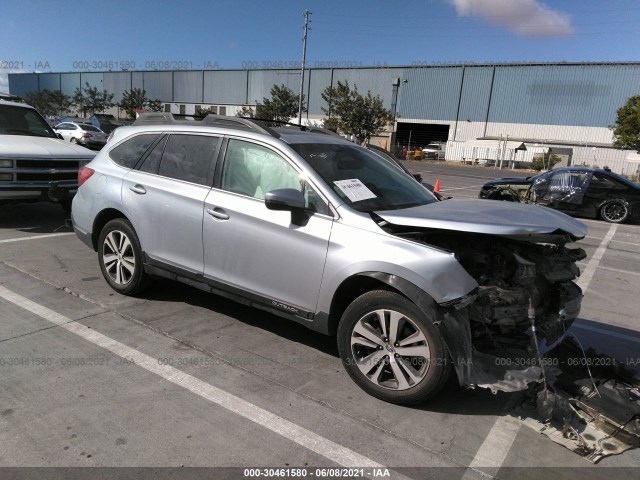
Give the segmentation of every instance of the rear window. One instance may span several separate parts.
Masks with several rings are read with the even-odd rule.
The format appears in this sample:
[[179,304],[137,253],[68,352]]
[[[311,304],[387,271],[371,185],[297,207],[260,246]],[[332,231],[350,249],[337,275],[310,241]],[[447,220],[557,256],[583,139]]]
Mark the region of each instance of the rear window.
[[110,158],[116,163],[126,168],[133,168],[139,160],[156,140],[161,136],[158,132],[153,134],[143,134],[134,136],[112,149],[109,153]]
[[91,125],[80,125],[81,129],[85,131],[98,132],[100,132],[101,131],[97,128]]

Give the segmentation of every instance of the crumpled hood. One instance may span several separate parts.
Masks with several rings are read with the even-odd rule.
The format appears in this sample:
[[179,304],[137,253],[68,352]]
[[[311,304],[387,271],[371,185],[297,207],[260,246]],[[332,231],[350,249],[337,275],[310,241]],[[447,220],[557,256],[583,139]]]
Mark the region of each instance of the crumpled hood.
[[400,210],[374,212],[380,217],[391,224],[445,230],[451,230],[505,236],[547,234],[561,231],[569,234],[576,239],[580,239],[587,235],[587,226],[565,214],[549,208],[535,205],[489,200],[464,200],[453,199]]
[[49,159],[52,157],[86,159],[92,159],[96,153],[90,150],[80,146],[54,138],[19,135],[0,135],[0,157],[7,158],[45,158]]

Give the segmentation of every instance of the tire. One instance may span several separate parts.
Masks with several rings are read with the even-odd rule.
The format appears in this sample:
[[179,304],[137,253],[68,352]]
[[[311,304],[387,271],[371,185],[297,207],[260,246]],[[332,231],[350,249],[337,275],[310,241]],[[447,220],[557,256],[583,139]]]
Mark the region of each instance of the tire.
[[442,338],[432,321],[414,304],[406,298],[394,292],[383,290],[375,290],[361,295],[347,307],[339,324],[337,338],[339,351],[345,369],[358,386],[371,395],[391,403],[406,405],[422,403],[435,395],[447,381],[451,369]]
[[131,224],[125,219],[118,218],[110,221],[104,226],[99,236],[98,249],[98,257],[100,268],[105,279],[114,291],[124,295],[133,295],[142,291],[147,283],[148,279],[144,271],[139,240]]
[[630,214],[630,210],[627,204],[619,200],[615,200],[604,204],[600,207],[600,215],[602,219],[610,223],[623,223],[629,218]]
[[75,137],[71,137],[70,142],[76,144],[78,143],[78,141]]

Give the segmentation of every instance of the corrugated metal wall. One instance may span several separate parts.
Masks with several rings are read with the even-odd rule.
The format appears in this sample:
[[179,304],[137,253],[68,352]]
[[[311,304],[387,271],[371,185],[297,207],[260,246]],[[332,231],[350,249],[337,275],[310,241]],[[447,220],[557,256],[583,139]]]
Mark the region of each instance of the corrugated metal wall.
[[432,67],[426,68],[405,69],[399,90],[398,111],[401,118],[412,119],[455,120],[457,112],[462,79],[462,67]]
[[198,103],[203,101],[203,71],[175,71],[173,74],[173,101],[181,103]]
[[39,86],[40,90],[45,90],[45,89],[53,91],[56,90],[60,90],[61,86],[60,85],[60,74],[39,74]]
[[[371,92],[381,96],[386,107],[391,108],[393,92],[392,79],[400,78],[397,110],[401,121],[443,122],[457,123],[453,136],[459,131],[479,136],[496,134],[491,125],[514,124],[607,128],[615,119],[616,110],[632,95],[640,93],[640,63],[624,64],[581,64],[418,67],[310,69],[306,72],[305,89],[310,115],[322,115],[323,102],[320,95],[327,86],[343,81],[356,85],[361,93]],[[284,84],[298,94],[300,79],[299,70],[283,70],[147,71],[127,72],[8,74],[11,94],[22,96],[39,89],[61,89],[66,95],[73,95],[75,89],[86,84],[113,92],[118,102],[125,89],[138,88],[145,89],[148,97],[166,102],[227,104],[232,105],[251,103],[270,96],[271,86]]]
[[130,72],[104,72],[104,89],[109,92],[114,93],[114,97],[113,101],[117,103],[121,101],[124,92],[132,90],[131,82],[132,78]]
[[270,98],[270,90],[275,85],[284,85],[291,89],[298,96],[300,89],[300,70],[248,70],[249,77],[248,86],[248,103],[254,104],[257,101],[262,102],[263,98]]
[[204,94],[203,103],[226,104],[247,104],[247,91],[248,71],[244,70],[230,71],[204,71]]

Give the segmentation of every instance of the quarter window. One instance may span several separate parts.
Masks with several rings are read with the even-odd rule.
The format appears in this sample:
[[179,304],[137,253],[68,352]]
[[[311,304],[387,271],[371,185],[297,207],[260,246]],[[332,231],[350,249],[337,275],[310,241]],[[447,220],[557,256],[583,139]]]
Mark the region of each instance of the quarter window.
[[169,137],[166,143],[160,164],[158,174],[164,176],[193,183],[207,185],[213,154],[216,149],[220,138],[211,136],[184,134],[176,134]]
[[133,137],[112,149],[109,153],[111,159],[118,164],[126,168],[133,168],[139,160],[153,143],[157,140],[160,134],[141,134]]

